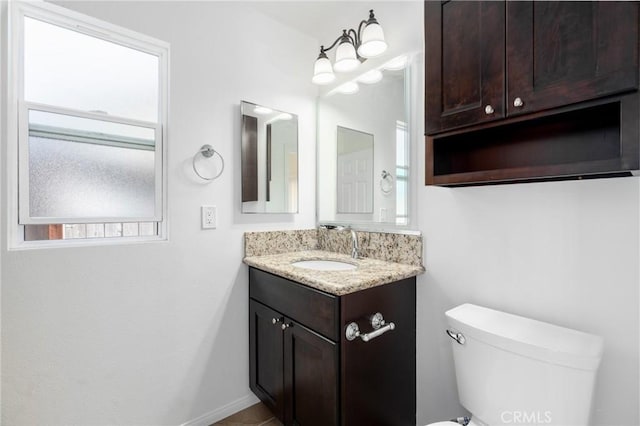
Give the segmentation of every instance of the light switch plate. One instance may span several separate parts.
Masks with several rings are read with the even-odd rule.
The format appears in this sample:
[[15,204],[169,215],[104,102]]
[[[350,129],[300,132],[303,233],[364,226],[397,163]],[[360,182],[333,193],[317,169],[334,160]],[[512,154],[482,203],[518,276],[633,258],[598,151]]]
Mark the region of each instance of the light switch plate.
[[202,229],[215,229],[217,226],[217,211],[216,206],[205,205],[201,207],[201,213]]

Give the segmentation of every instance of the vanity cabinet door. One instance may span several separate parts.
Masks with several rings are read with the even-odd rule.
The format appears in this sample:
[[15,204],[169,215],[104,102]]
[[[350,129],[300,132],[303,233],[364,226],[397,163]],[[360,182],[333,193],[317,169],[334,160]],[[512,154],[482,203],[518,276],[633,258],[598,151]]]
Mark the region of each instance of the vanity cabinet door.
[[338,424],[338,345],[296,322],[286,319],[284,338],[284,375],[286,406],[284,425],[317,426],[330,426]]
[[276,417],[283,421],[284,415],[283,343],[283,335],[282,326],[284,319],[281,314],[253,300],[249,300],[250,322],[249,330],[250,342],[250,388],[272,411]]
[[639,6],[637,2],[582,2],[515,1],[507,3],[506,45],[507,49],[507,115],[527,113],[589,100],[638,88],[638,34]]

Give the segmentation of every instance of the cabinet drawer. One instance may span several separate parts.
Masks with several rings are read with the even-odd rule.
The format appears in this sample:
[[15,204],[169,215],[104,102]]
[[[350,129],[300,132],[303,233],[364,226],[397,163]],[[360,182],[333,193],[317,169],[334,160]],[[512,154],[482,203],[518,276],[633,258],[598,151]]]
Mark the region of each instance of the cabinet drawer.
[[320,291],[272,274],[250,267],[249,272],[249,297],[265,304],[284,315],[296,321],[334,341],[339,341],[339,298]]

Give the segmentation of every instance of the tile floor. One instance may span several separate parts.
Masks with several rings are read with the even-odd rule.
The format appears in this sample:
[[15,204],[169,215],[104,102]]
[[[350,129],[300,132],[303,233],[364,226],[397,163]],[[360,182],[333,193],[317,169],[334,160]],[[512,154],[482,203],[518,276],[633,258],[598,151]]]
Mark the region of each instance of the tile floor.
[[266,406],[261,403],[258,403],[244,410],[234,414],[231,416],[217,422],[213,426],[282,426],[282,423],[276,419]]

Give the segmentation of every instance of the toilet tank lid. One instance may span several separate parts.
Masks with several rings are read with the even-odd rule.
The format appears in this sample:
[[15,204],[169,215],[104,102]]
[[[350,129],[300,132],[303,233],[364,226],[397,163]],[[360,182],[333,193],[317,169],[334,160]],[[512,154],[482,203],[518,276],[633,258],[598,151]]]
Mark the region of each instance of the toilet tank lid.
[[451,326],[464,334],[466,338],[472,338],[493,346],[528,357],[551,363],[580,369],[591,370],[597,369],[603,352],[603,339],[598,336],[536,320],[491,309],[471,304],[464,304],[450,310],[445,313]]

